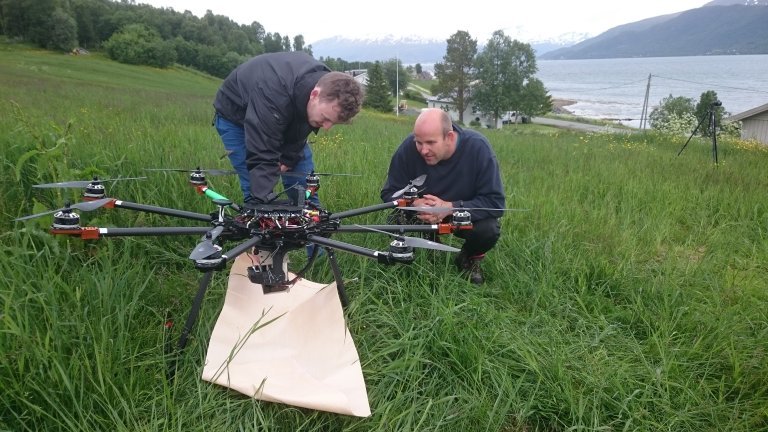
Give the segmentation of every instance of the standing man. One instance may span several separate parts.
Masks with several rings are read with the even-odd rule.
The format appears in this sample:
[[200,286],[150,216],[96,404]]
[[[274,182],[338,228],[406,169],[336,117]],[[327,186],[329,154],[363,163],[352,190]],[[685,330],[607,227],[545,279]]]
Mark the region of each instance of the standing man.
[[[422,174],[427,174],[421,197],[412,202],[415,207],[454,207],[504,209],[505,197],[497,159],[486,137],[473,130],[465,130],[453,124],[448,114],[439,108],[425,109],[417,118],[412,134],[405,139],[392,157],[386,182],[381,191],[382,201],[392,201],[392,194]],[[494,247],[500,235],[499,219],[502,215],[502,210],[471,210],[473,230],[457,231],[455,235],[465,240],[460,252],[455,259],[455,266],[475,284],[482,284],[485,280],[479,263],[488,251]],[[440,213],[422,212],[416,214],[417,218],[426,223],[435,224],[452,215],[451,209]]]
[[[273,190],[281,173],[289,172],[308,173],[314,169],[311,150],[306,142],[308,135],[322,128],[328,131],[333,125],[348,122],[360,111],[363,99],[363,88],[352,76],[339,72],[331,72],[329,68],[304,52],[282,52],[259,55],[240,65],[230,73],[217,92],[213,105],[216,111],[214,123],[234,168],[237,172],[246,203],[268,203],[276,197]],[[303,176],[284,176],[284,186],[305,181]]]

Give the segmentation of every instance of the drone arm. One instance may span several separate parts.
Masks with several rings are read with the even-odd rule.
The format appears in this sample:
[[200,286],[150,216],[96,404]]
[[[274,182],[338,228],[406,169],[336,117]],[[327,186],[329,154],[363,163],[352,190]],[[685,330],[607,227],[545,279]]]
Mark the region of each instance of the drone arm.
[[224,262],[230,261],[243,253],[248,251],[258,244],[262,240],[261,236],[255,236],[242,243],[238,245],[226,252],[222,254],[222,258]]
[[118,200],[114,200],[114,206],[131,210],[177,217],[201,221],[210,222],[213,218],[209,215],[180,210],[161,207],[140,204]]
[[174,235],[198,235],[206,233],[210,229],[206,227],[154,227],[132,228],[109,228],[87,227],[83,227],[78,229],[51,229],[49,233],[54,234],[75,235],[80,237],[85,240],[94,240],[103,237],[132,236],[151,236]]
[[339,219],[369,213],[381,210],[393,208],[398,207],[401,201],[392,201],[384,203],[356,209],[349,210],[337,213],[332,214],[328,217],[332,220]]
[[439,224],[425,224],[403,225],[350,225],[340,226],[334,231],[341,232],[367,232],[374,230],[385,231],[391,233],[436,233],[441,235],[453,233],[456,229],[461,229],[449,223],[441,223]]
[[377,251],[370,249],[335,240],[324,237],[312,235],[308,235],[307,240],[315,244],[333,248],[339,250],[378,260],[378,262],[386,264],[392,264],[396,261],[392,261],[390,253]]

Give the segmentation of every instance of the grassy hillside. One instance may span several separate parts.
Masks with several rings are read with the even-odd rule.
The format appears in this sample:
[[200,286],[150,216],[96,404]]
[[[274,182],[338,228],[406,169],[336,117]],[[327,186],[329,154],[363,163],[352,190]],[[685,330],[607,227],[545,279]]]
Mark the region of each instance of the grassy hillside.
[[[446,253],[421,253],[412,266],[384,267],[363,258],[339,253],[343,274],[350,280],[347,319],[359,351],[373,415],[362,419],[256,401],[200,380],[208,340],[223,300],[226,278],[217,274],[174,382],[166,381],[165,340],[178,338],[178,328],[168,331],[163,324],[170,318],[180,323],[188,312],[200,275],[186,259],[198,238],[123,238],[90,243],[47,235],[48,217],[15,224],[11,219],[77,199],[78,190],[33,190],[33,184],[85,179],[94,173],[109,177],[149,175],[145,181],[119,182],[109,188],[110,195],[131,201],[209,213],[211,205],[187,186],[184,174],[146,173],[142,168],[229,168],[211,121],[211,103],[219,81],[184,70],[160,70],[116,64],[94,55],[75,57],[1,45],[0,50],[0,182],[0,281],[0,430],[214,431],[219,430],[320,431],[463,431],[600,430],[751,431],[768,429],[768,175],[768,151],[749,142],[720,140],[720,166],[712,164],[708,141],[693,141],[681,156],[676,155],[687,136],[580,134],[527,125],[487,132],[502,166],[509,206],[529,210],[505,215],[502,239],[484,262],[489,282],[480,288],[458,278]],[[338,127],[315,138],[316,163],[323,171],[357,173],[363,177],[323,179],[320,195],[326,208],[336,211],[377,203],[390,155],[411,128],[413,118],[363,112],[351,125]],[[161,226],[168,218],[122,210],[102,210],[83,214],[83,222],[98,226]],[[240,193],[235,178],[214,177],[211,182],[216,190],[234,198]],[[388,240],[375,234],[344,237],[374,248],[384,248]],[[320,265],[310,279],[331,282],[331,271]],[[361,218],[383,223],[384,213]]]

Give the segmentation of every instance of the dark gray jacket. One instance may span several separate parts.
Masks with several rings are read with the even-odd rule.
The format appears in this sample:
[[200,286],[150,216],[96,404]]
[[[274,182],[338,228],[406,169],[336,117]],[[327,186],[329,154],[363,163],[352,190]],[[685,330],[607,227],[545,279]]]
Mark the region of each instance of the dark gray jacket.
[[318,129],[309,125],[307,115],[307,105],[310,93],[321,77],[331,70],[304,52],[282,52],[259,55],[242,64],[230,73],[218,90],[213,106],[219,115],[234,123],[243,125],[245,134],[246,162],[250,175],[251,195],[262,202],[267,201],[279,178],[279,162],[292,168],[300,159],[307,136]]

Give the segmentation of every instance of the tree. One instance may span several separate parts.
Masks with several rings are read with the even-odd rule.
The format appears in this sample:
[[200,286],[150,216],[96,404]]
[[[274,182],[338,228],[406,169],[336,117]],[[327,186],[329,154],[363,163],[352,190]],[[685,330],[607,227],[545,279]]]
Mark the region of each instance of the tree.
[[399,59],[393,58],[383,63],[382,67],[387,81],[389,85],[391,95],[396,97],[398,90],[402,91],[406,89],[408,84],[408,77]]
[[368,70],[368,76],[366,92],[366,96],[364,99],[364,106],[382,112],[393,112],[394,106],[391,102],[390,91],[390,87],[385,76],[381,63],[377,61]]
[[[527,97],[524,93],[528,90],[546,94],[546,90],[536,84],[526,87],[537,70],[535,57],[532,47],[528,44],[513,40],[504,34],[502,30],[496,30],[487,43],[482,53],[478,55],[476,63],[478,81],[474,90],[474,104],[480,112],[492,115],[497,121],[504,112],[514,110],[523,111],[520,106]],[[543,99],[536,100],[530,99],[528,106],[533,108],[547,104]]]
[[131,24],[114,34],[104,45],[107,55],[111,58],[122,63],[153,66],[163,68],[167,67],[174,63],[177,57],[173,42],[163,41],[157,32],[142,24]]
[[268,53],[281,52],[282,50],[282,38],[279,33],[275,32],[276,33],[266,33],[263,44],[264,44],[264,52]]
[[463,114],[471,99],[471,92],[470,85],[475,76],[474,59],[477,52],[477,41],[471,38],[467,31],[458,31],[447,39],[447,49],[442,63],[435,63],[435,74],[437,81],[431,90],[437,96],[453,103],[459,114],[459,122],[464,123]]
[[709,116],[710,110],[714,111],[716,125],[722,125],[723,117],[728,114],[723,106],[714,104],[719,101],[716,91],[710,90],[701,94],[698,102],[695,108],[695,116],[701,123],[698,132],[701,136],[711,136],[713,132],[713,125],[710,125]]
[[517,112],[522,113],[530,117],[543,115],[552,111],[552,99],[542,81],[537,78],[530,78],[525,84],[520,98],[516,104]]
[[304,46],[305,44],[303,35],[296,35],[298,36],[294,36],[293,43],[293,50],[296,51],[302,51],[304,50]]
[[415,67],[415,71],[418,77],[419,76],[420,76],[422,72],[422,65],[420,63],[416,63]]
[[61,8],[56,8],[50,18],[50,32],[45,46],[49,49],[63,51],[69,51],[77,46],[77,25],[74,18]]
[[657,107],[654,108],[649,116],[649,123],[653,129],[668,133],[679,134],[690,134],[697,125],[697,120],[694,111],[693,99],[685,97],[673,97],[671,94],[667,97],[662,99]]
[[282,42],[282,51],[285,52],[290,52],[291,50],[291,42],[290,37],[287,35],[283,37]]

